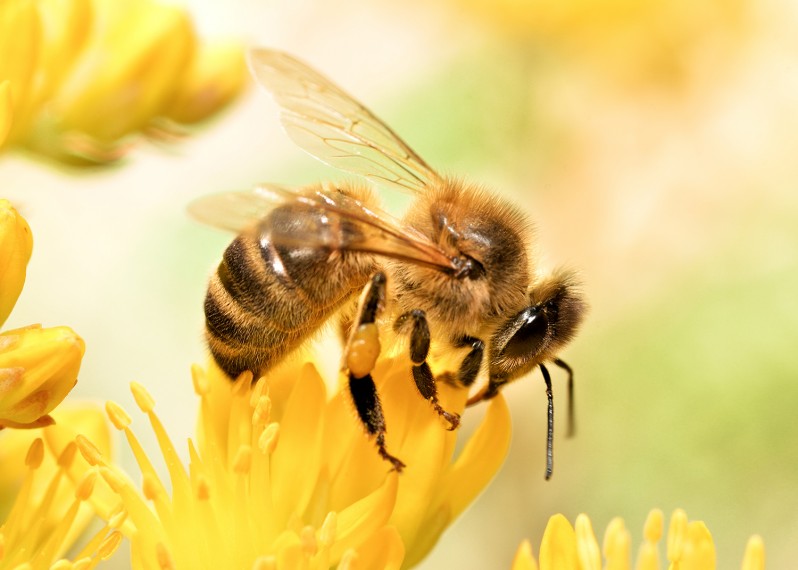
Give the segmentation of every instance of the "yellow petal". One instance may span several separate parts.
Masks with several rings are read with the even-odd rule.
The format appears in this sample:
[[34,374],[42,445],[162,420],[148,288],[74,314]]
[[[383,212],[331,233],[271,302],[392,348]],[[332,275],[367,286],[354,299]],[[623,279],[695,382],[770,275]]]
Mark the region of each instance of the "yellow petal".
[[394,527],[384,527],[371,535],[365,543],[357,548],[357,568],[369,569],[373,568],[383,570],[397,570],[401,568],[404,556],[404,546],[401,537]]
[[509,448],[512,427],[509,409],[501,393],[490,401],[484,420],[462,450],[448,476],[443,489],[450,497],[453,517],[459,515],[487,485],[501,466]]
[[[0,80],[0,147],[1,149],[11,128],[13,118],[13,111],[11,97],[10,80]],[[2,324],[2,320],[0,317],[0,324]]]
[[213,44],[201,44],[197,49],[190,66],[177,83],[174,95],[163,114],[168,118],[182,124],[191,124],[202,120],[215,113],[233,100],[244,87],[247,75],[242,46],[237,43],[215,43]]
[[689,523],[687,530],[687,537],[680,566],[680,570],[714,570],[716,567],[716,554],[713,540],[709,531],[705,524],[700,521],[694,521]]
[[540,570],[579,570],[576,548],[576,537],[573,527],[563,515],[558,514],[551,517],[544,532],[540,550]]
[[[622,518],[616,517],[610,521],[605,532],[602,546],[602,550],[606,563],[606,570],[629,570],[629,564],[631,541],[630,533],[626,528]],[[645,570],[655,570],[646,568]]]
[[313,367],[304,367],[299,378],[294,381],[294,388],[286,404],[284,414],[280,420],[280,438],[272,457],[272,491],[275,508],[280,520],[287,520],[292,514],[302,514],[313,492],[320,462],[321,433],[326,395],[325,386],[321,378]]
[[764,570],[765,566],[765,553],[763,539],[758,535],[754,535],[749,540],[747,544],[741,569],[744,570]]
[[512,570],[538,570],[538,567],[533,555],[531,545],[528,540],[524,540],[520,545],[516,553],[512,563]]
[[0,78],[10,81],[10,97],[14,110],[15,121],[8,140],[15,139],[21,126],[27,122],[25,118],[30,115],[32,106],[31,96],[39,55],[41,40],[41,24],[36,2],[30,0],[4,0],[0,5],[0,74]]
[[601,570],[601,555],[599,547],[589,519],[586,514],[579,514],[575,522],[575,531],[577,542],[577,553],[581,570]]
[[37,108],[51,98],[55,91],[71,71],[74,64],[90,36],[93,22],[93,7],[90,0],[38,0],[39,11],[43,26],[44,38],[42,43],[38,76],[40,80],[35,86],[36,90],[34,104]]
[[33,422],[52,411],[75,385],[85,347],[83,340],[68,327],[56,327],[45,329],[35,326],[3,333],[0,337],[0,424],[9,426],[20,427]]
[[170,98],[175,81],[191,61],[196,39],[187,12],[178,8],[146,2],[122,3],[110,0],[97,3],[98,19],[103,19],[108,23],[87,48],[73,75],[56,101],[57,114],[63,117],[64,128],[77,130],[94,138],[99,145],[111,145],[125,135],[142,128],[161,111]]
[[[14,552],[15,560],[29,560],[34,568],[49,567],[49,563],[65,552],[95,517],[93,509],[82,503],[94,495],[96,474],[77,452],[74,439],[77,432],[89,433],[103,444],[104,451],[109,452],[110,435],[100,407],[92,404],[67,404],[54,413],[55,424],[43,430],[5,430],[0,436],[0,445],[4,477],[12,473],[16,474],[13,490],[16,504],[6,520],[5,538],[11,540],[15,551],[31,546],[28,553]],[[36,471],[20,486],[24,475],[32,469]],[[12,566],[12,561],[3,560]]]
[[368,537],[386,524],[396,503],[398,477],[397,473],[391,473],[381,488],[370,495],[351,505],[338,514],[336,541],[331,548],[331,557],[333,561],[338,561],[348,548],[356,548],[366,541]]
[[[4,323],[11,311],[22,289],[25,279],[27,264],[31,255],[33,243],[31,231],[26,221],[13,207],[6,199],[0,199],[0,327]],[[2,112],[2,85],[0,85],[0,112]]]

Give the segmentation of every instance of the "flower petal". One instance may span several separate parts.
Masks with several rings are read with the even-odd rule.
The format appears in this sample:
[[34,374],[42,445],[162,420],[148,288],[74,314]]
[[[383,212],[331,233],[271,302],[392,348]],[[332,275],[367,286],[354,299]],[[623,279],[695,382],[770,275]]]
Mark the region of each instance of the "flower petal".
[[538,570],[538,567],[533,555],[531,545],[528,540],[524,540],[519,546],[512,563],[512,570]]
[[[27,265],[31,255],[33,243],[32,234],[27,222],[16,210],[8,200],[0,199],[0,326],[4,323],[11,311],[22,289],[25,279]],[[8,88],[8,81],[0,85],[0,116],[3,108],[3,87]]]
[[190,124],[198,122],[215,113],[233,100],[241,91],[246,82],[247,74],[242,45],[235,43],[216,43],[214,44],[202,44],[198,46],[189,68],[185,72],[176,87],[176,91],[163,113],[168,118],[182,124]]
[[579,570],[579,565],[576,548],[576,537],[573,527],[563,515],[557,514],[550,518],[543,535],[540,551],[540,570]]
[[[11,96],[10,81],[6,80],[2,80],[0,83],[0,148],[2,148],[11,127],[13,119],[13,112]],[[0,318],[0,324],[2,324],[2,318]]]
[[295,380],[292,392],[285,406],[284,412],[280,420],[280,438],[272,456],[272,495],[278,520],[287,521],[291,515],[302,515],[314,489],[321,459],[321,429],[326,401],[326,390],[322,379],[311,365],[303,368],[299,378]]
[[404,545],[398,531],[392,527],[385,527],[372,534],[364,544],[357,548],[357,568],[378,568],[382,570],[397,570],[401,568],[404,556]]
[[31,97],[40,49],[42,30],[37,3],[31,0],[7,0],[0,3],[0,55],[0,78],[10,80],[10,97],[15,119],[9,138],[13,140],[19,132],[19,126],[26,122],[25,117],[30,114]]
[[91,136],[100,144],[111,144],[125,135],[142,128],[158,113],[169,99],[174,83],[191,60],[196,40],[187,12],[178,8],[147,2],[118,3],[114,0],[97,1],[98,17],[108,23],[95,37],[63,91],[56,100],[57,114],[63,117],[64,128],[76,130]]
[[336,563],[346,551],[352,548],[357,549],[368,541],[369,537],[384,527],[388,521],[396,504],[398,484],[398,477],[397,473],[390,473],[385,482],[377,491],[355,503],[338,513],[337,522],[336,540],[331,549],[331,562]]
[[744,570],[764,570],[765,566],[765,553],[763,539],[758,535],[754,535],[749,540],[747,544],[741,569]]
[[53,410],[75,385],[85,347],[83,340],[68,327],[55,327],[46,329],[36,326],[7,332],[0,335],[0,424],[30,424]]
[[713,540],[709,531],[705,524],[701,521],[694,521],[689,523],[687,530],[687,538],[680,566],[680,570],[714,570],[716,567],[716,554]]
[[458,516],[475,498],[495,475],[502,464],[509,448],[512,427],[509,409],[503,396],[500,394],[490,401],[484,419],[474,434],[466,444],[446,478],[443,488],[450,498],[453,518]]

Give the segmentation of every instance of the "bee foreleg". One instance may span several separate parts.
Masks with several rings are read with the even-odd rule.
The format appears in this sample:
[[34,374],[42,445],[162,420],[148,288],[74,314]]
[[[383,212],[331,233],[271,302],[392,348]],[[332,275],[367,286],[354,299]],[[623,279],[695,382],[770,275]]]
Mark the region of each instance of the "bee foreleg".
[[499,394],[500,388],[509,382],[505,376],[491,376],[489,379],[488,384],[477,393],[469,398],[466,404],[467,407],[472,406],[484,400],[488,400]]
[[483,358],[484,350],[484,342],[476,337],[464,336],[455,341],[455,347],[460,348],[471,346],[471,349],[461,363],[458,371],[457,378],[459,382],[462,386],[469,387],[473,384],[480,370]]
[[436,381],[426,360],[429,352],[430,344],[430,333],[428,324],[424,311],[416,309],[403,314],[395,321],[394,328],[397,332],[401,332],[412,326],[410,330],[410,358],[413,363],[412,372],[413,378],[418,389],[422,396],[429,401],[437,413],[449,423],[449,430],[454,430],[459,426],[460,418],[459,414],[448,412],[441,407],[438,401]]
[[386,291],[386,276],[381,272],[377,272],[371,278],[360,298],[357,311],[345,349],[344,359],[348,370],[350,393],[359,418],[369,435],[374,437],[380,457],[391,463],[396,472],[401,472],[405,464],[387,451],[385,442],[386,424],[378,393],[371,374],[380,352],[380,346],[377,326],[375,322],[378,314],[383,308]]

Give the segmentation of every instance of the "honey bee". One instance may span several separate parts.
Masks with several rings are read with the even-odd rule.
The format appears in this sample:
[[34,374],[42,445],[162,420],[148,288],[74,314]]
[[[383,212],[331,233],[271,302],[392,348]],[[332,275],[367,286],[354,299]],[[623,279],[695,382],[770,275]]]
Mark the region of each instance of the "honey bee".
[[368,185],[321,183],[297,190],[266,183],[250,191],[221,193],[198,199],[190,209],[200,220],[238,233],[210,280],[205,305],[207,343],[216,362],[232,378],[247,370],[259,377],[301,345],[335,314],[344,314],[342,329],[346,331],[344,362],[350,394],[360,421],[375,442],[380,456],[400,472],[405,465],[385,448],[386,426],[379,397],[371,374],[380,350],[379,336],[394,333],[407,336],[413,379],[421,395],[453,430],[459,425],[459,415],[445,411],[438,402],[436,380],[427,361],[432,341],[465,352],[456,370],[445,376],[462,387],[470,388],[483,370],[487,373],[487,384],[469,399],[468,406],[495,396],[504,385],[539,367],[546,385],[548,408],[546,479],[552,473],[553,405],[550,376],[545,364],[550,362],[567,370],[571,394],[573,371],[557,356],[579,326],[585,306],[572,273],[562,270],[546,275],[538,274],[531,252],[531,226],[525,214],[493,193],[462,180],[441,176],[374,114],[324,76],[288,54],[268,49],[254,49],[249,52],[249,66],[257,82],[272,94],[281,109],[282,125],[298,146],[324,162],[380,185],[411,192],[416,199],[400,221],[381,209]]

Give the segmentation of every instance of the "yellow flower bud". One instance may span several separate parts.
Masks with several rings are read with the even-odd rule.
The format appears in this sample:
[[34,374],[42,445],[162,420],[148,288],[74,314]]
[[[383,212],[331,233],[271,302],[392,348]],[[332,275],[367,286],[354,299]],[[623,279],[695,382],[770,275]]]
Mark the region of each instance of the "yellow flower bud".
[[39,54],[41,46],[42,28],[37,3],[30,0],[6,0],[0,3],[0,76],[0,80],[8,80],[8,106],[13,107],[15,122],[2,138],[8,137],[11,142],[19,137],[19,126],[31,112],[31,94],[34,89]]
[[27,328],[8,331],[0,335],[0,426],[29,427],[41,425],[41,419],[56,407],[75,385],[85,347],[84,341],[69,327],[56,327],[44,329],[39,326],[32,326]]
[[[11,311],[21,291],[25,280],[26,268],[32,252],[32,234],[26,221],[11,205],[7,200],[0,199],[0,326],[4,323]],[[0,114],[2,107],[2,88],[0,84]],[[0,127],[3,120],[0,116]]]
[[10,81],[6,80],[4,81],[0,81],[0,148],[2,147],[5,140],[11,127],[13,115],[13,112],[10,89]]
[[220,43],[216,44],[201,44],[197,49],[191,65],[176,87],[176,93],[164,114],[167,118],[182,124],[190,124],[198,122],[212,115],[232,101],[242,89],[247,77],[247,73],[241,45],[234,43]]
[[62,117],[64,129],[79,131],[96,139],[100,145],[110,145],[122,137],[145,127],[154,116],[158,115],[174,93],[176,80],[189,65],[194,53],[196,38],[188,13],[178,8],[147,2],[107,2],[97,2],[98,19],[106,21],[102,32],[94,38],[70,80],[64,87],[56,103],[56,114]]

